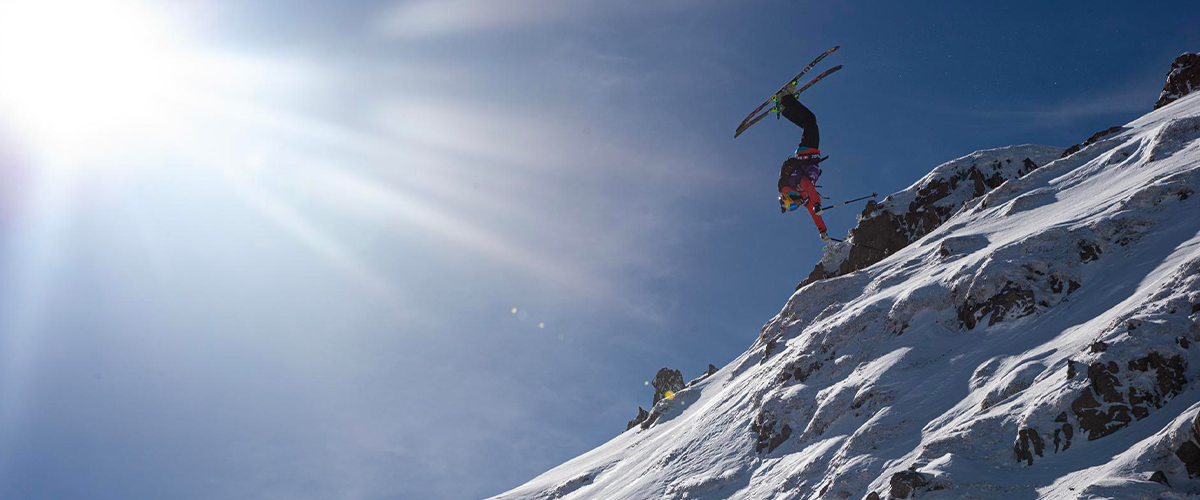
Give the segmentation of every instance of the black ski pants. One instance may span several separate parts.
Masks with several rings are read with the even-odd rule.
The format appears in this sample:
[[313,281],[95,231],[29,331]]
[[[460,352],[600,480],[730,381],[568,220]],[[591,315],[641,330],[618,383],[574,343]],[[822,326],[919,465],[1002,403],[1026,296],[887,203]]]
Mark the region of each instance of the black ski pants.
[[790,121],[803,129],[803,133],[799,146],[801,148],[809,147],[819,149],[820,136],[815,114],[797,100],[795,96],[790,93],[780,97],[779,103],[782,110],[782,115]]

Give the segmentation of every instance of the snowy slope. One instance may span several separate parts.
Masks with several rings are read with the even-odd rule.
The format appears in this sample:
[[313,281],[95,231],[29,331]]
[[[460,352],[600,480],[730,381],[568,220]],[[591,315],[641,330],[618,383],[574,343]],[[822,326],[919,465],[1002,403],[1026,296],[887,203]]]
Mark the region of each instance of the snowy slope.
[[[1075,153],[1009,179],[982,195],[961,200],[945,222],[870,267],[800,287],[746,352],[722,369],[654,406],[655,418],[495,499],[614,499],[1017,498],[1189,498],[1200,494],[1199,384],[1200,296],[1200,175],[1200,95],[1191,95],[1142,117]],[[883,203],[906,203],[901,192]]]

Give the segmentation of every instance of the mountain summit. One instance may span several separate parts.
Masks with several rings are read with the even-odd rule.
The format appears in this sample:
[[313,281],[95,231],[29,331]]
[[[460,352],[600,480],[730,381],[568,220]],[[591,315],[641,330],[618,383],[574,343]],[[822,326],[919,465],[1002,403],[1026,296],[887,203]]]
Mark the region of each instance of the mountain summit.
[[911,187],[868,207],[844,244],[834,246],[744,353],[726,366],[658,400],[643,424],[495,499],[615,499],[1194,498],[1200,488],[1200,270],[1200,98],[1190,94],[1071,150],[1027,145],[978,152],[941,165]]

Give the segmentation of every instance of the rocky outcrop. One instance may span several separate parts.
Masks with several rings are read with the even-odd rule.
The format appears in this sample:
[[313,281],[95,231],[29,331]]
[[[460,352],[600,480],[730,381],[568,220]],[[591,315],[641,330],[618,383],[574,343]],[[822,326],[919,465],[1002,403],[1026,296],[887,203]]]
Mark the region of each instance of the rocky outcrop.
[[1075,144],[1069,147],[1062,153],[1061,158],[1065,158],[1079,151],[1083,148],[1095,143],[1105,137],[1119,132],[1123,130],[1123,128],[1119,126],[1114,126],[1107,129],[1097,132],[1091,136],[1081,144]]
[[645,410],[639,406],[638,411],[638,415],[632,420],[628,422],[626,430],[631,429],[643,423],[649,418],[650,414]]
[[1028,465],[1033,465],[1033,455],[1042,456],[1045,445],[1036,430],[1026,428],[1019,431],[1017,443],[1013,447],[1018,461],[1026,461]]
[[1060,156],[1062,149],[1045,146],[1017,146],[978,152],[941,165],[914,186],[878,202],[869,201],[844,244],[849,248],[835,257],[822,259],[797,289],[816,281],[846,274],[865,268],[898,251],[937,228],[954,214],[966,202],[981,197],[1010,179],[1019,178]]
[[789,425],[785,423],[781,424],[771,412],[767,411],[760,411],[756,417],[751,423],[750,428],[751,432],[755,434],[756,442],[755,449],[757,453],[770,453],[789,438],[792,434],[792,430]]
[[647,429],[663,415],[659,403],[665,400],[673,399],[677,393],[702,381],[718,371],[717,367],[709,363],[708,369],[700,376],[685,384],[681,371],[664,367],[659,370],[652,381],[646,384],[654,388],[650,412],[639,406],[637,416],[628,422],[626,431],[639,426],[643,429]]
[[1164,87],[1154,106],[1157,109],[1167,105],[1200,88],[1200,53],[1184,53],[1174,60],[1168,73]]
[[1033,314],[1036,310],[1034,292],[1009,281],[999,293],[980,302],[968,299],[963,305],[958,308],[958,317],[963,326],[968,329],[974,329],[980,320],[987,318],[989,327],[1001,321],[1010,314],[1017,317]]
[[1174,454],[1179,460],[1183,462],[1189,477],[1195,477],[1200,476],[1200,441],[1200,413],[1193,420],[1190,427],[1191,433],[1175,451]]
[[910,497],[919,488],[923,488],[929,485],[930,481],[923,474],[910,470],[894,473],[889,480],[890,490],[890,494],[893,498],[900,499],[905,499]]
[[676,393],[686,387],[684,381],[682,374],[679,370],[673,370],[666,367],[659,370],[651,384],[655,391],[652,405],[656,405],[660,400]]
[[[1145,418],[1153,410],[1161,408],[1169,399],[1179,394],[1187,383],[1184,358],[1179,355],[1165,356],[1157,352],[1151,352],[1145,356],[1127,362],[1127,373],[1121,377],[1121,367],[1114,361],[1092,363],[1088,368],[1087,375],[1088,387],[1071,404],[1071,410],[1078,421],[1080,429],[1087,434],[1087,440],[1095,440],[1113,433],[1128,425],[1134,420]],[[1145,380],[1152,380],[1153,384],[1145,384]]]

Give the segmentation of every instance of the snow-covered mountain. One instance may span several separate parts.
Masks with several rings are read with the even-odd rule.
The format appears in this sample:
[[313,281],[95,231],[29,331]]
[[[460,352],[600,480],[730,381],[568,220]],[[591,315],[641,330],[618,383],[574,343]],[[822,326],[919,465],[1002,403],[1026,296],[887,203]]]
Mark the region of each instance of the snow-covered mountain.
[[868,207],[845,244],[833,247],[746,352],[727,365],[659,400],[643,421],[603,445],[494,499],[616,499],[1193,498],[1200,493],[1200,218],[1200,97],[1194,93],[1095,138],[1075,151],[1027,145],[978,152],[941,165],[911,187]]

